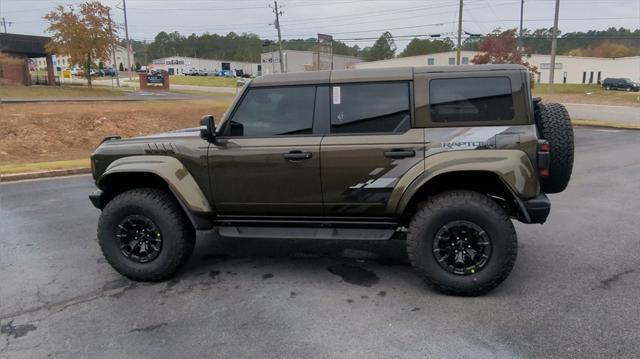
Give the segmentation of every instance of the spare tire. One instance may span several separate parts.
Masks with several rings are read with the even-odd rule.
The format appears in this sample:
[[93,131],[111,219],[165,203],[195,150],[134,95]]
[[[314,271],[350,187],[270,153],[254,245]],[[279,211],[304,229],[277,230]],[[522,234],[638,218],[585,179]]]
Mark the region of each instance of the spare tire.
[[541,188],[544,193],[558,193],[563,191],[568,185],[572,171],[574,159],[574,139],[573,130],[569,115],[564,105],[557,103],[538,103],[536,106],[536,123],[541,136],[544,139],[550,144],[550,153],[549,176],[541,179]]

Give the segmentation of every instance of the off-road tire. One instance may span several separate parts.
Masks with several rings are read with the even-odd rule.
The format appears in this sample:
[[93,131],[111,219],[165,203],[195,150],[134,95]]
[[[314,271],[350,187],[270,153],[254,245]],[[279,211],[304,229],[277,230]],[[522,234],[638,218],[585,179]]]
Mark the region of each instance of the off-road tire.
[[[195,244],[195,233],[179,204],[173,196],[165,190],[148,188],[142,188],[126,191],[116,196],[104,208],[100,217],[98,227],[98,241],[103,254],[107,261],[114,269],[127,278],[137,281],[160,281],[170,278],[189,259]],[[119,241],[115,234],[119,223],[127,216],[134,214],[143,215],[155,223],[162,234],[162,245],[159,255],[149,263],[137,263],[121,254]]]
[[536,122],[542,138],[548,141],[550,148],[550,152],[549,177],[541,178],[541,188],[544,193],[558,193],[563,191],[567,186],[571,177],[574,159],[574,136],[570,118],[567,110],[562,104],[554,103],[538,103],[536,111]]
[[[484,294],[497,286],[506,279],[514,265],[517,254],[517,238],[515,230],[509,216],[495,201],[480,193],[471,191],[461,190],[445,192],[437,195],[419,204],[416,212],[410,223],[407,236],[407,248],[408,256],[413,267],[423,278],[429,286],[441,292],[452,295],[465,296],[475,296]],[[460,275],[449,272],[440,266],[433,253],[433,244],[437,231],[444,225],[455,220],[462,220],[475,223],[485,230],[491,242],[492,249],[488,262],[481,270],[472,274]]]

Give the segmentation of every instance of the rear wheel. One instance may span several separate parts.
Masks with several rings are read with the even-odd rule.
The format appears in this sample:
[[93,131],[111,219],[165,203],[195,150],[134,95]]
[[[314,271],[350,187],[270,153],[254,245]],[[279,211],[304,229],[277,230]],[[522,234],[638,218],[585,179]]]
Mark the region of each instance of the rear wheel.
[[195,242],[195,233],[176,200],[168,192],[157,189],[144,188],[123,192],[110,201],[103,210],[98,227],[98,240],[104,256],[113,268],[124,276],[137,281],[159,281],[169,278],[187,261],[193,250]]
[[425,280],[427,284],[442,292],[455,295],[470,296],[481,295],[496,287],[507,277],[514,265],[517,253],[517,239],[514,227],[507,213],[495,202],[485,195],[476,192],[460,190],[441,193],[420,204],[410,224],[407,239],[408,256],[414,268]]

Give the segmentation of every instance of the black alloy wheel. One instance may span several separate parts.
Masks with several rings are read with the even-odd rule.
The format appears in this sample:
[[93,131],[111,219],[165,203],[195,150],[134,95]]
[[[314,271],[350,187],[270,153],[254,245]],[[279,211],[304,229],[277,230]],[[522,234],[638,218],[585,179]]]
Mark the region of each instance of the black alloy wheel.
[[118,224],[115,234],[120,244],[120,252],[127,258],[138,263],[147,263],[152,261],[158,257],[162,249],[162,235],[155,223],[146,216],[136,214],[127,216]]
[[491,242],[487,233],[478,224],[463,220],[456,220],[448,223],[442,226],[436,233],[436,237],[433,243],[433,253],[436,260],[442,268],[451,273],[458,275],[469,275],[474,274],[483,269],[490,259],[491,253]]

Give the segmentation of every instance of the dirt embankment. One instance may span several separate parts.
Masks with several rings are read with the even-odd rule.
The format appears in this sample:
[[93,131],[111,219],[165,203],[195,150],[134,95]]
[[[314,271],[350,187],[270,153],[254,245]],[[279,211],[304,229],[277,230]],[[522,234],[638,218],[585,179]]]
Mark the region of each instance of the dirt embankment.
[[192,101],[177,101],[121,103],[116,102],[72,103],[8,104],[0,105],[0,164],[4,164],[78,159],[87,158],[103,138],[110,135],[117,135],[128,137],[198,126],[200,117],[205,114],[212,114],[219,119],[229,103],[206,100]]

